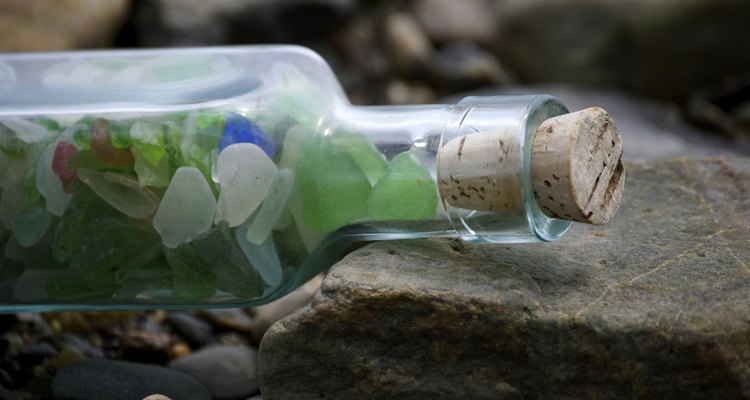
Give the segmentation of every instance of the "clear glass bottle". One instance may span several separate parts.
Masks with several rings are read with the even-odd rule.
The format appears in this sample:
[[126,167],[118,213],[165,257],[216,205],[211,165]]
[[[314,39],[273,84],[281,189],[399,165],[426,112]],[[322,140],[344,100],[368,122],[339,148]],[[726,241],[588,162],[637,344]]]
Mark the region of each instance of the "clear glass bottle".
[[[260,305],[285,295],[331,265],[357,241],[457,236],[471,242],[505,243],[556,240],[571,223],[543,215],[532,194],[529,165],[531,135],[544,119],[568,112],[562,104],[550,96],[469,97],[454,105],[352,107],[326,63],[312,51],[295,46],[255,46],[190,49],[21,54],[0,55],[0,312],[81,309],[137,309]],[[484,131],[501,129],[507,146],[504,181],[509,191],[502,209],[464,208],[440,189],[440,152],[454,139]]]

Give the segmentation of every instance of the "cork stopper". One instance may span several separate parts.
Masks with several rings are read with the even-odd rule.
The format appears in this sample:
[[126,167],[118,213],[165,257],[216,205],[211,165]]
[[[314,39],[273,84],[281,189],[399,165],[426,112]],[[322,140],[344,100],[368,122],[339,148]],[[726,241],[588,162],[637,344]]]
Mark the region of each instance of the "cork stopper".
[[607,223],[615,214],[619,208],[625,180],[624,167],[622,161],[622,145],[615,124],[606,111],[600,108],[591,108],[547,119],[540,125],[535,134],[532,146],[531,163],[531,170],[534,192],[537,202],[544,213],[551,217],[597,225]]
[[[624,182],[624,171],[621,159],[622,145],[614,123],[606,112],[598,107],[550,118],[542,122],[534,135],[531,158],[531,172],[534,195],[541,210],[549,217],[592,224],[603,224],[609,221],[619,208]],[[443,146],[438,156],[438,187],[443,200],[455,207],[479,211],[512,212],[523,208],[521,160],[521,146],[516,129],[502,127],[453,138]]]

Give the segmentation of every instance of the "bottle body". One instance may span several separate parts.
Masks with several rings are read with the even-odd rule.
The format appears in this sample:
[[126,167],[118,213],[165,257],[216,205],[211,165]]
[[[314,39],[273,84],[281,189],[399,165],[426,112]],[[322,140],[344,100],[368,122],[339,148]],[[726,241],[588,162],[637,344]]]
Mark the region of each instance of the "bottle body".
[[[400,107],[351,107],[326,63],[309,50],[287,46],[250,47],[145,51],[9,55],[0,58],[0,248],[0,311],[34,310],[210,307],[261,304],[279,298],[329,266],[355,241],[443,236],[494,242],[555,240],[570,224],[544,216],[536,206],[528,180],[528,137],[543,119],[567,111],[549,96],[467,99],[456,105]],[[450,169],[441,173],[439,152],[465,135],[500,129],[506,146],[505,181],[511,193],[502,198],[503,210],[455,207],[449,191],[438,190],[438,182],[452,178]]]

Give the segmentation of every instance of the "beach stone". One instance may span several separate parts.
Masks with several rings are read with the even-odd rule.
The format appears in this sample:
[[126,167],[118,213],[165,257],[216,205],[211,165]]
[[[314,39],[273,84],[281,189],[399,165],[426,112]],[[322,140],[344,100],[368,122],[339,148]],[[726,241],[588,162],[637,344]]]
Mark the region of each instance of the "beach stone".
[[64,0],[55,3],[55,7],[50,7],[45,0],[3,0],[2,5],[3,11],[0,17],[0,51],[32,51],[61,50],[105,46],[111,44],[116,34],[125,20],[130,7],[130,0],[110,0],[98,1]]
[[413,13],[420,22],[431,39],[439,43],[463,39],[487,43],[493,41],[496,28],[492,10],[489,6],[489,2],[481,0],[466,0],[459,2],[451,0],[419,0],[414,3]]
[[177,359],[170,363],[170,367],[193,377],[206,387],[213,398],[220,400],[226,400],[246,398],[258,390],[256,371],[256,351],[246,346],[221,345],[208,347],[187,356]]
[[211,325],[189,313],[183,312],[168,312],[165,318],[165,322],[184,338],[187,342],[196,347],[204,344],[210,340],[212,335],[212,330]]
[[57,373],[52,382],[52,392],[56,398],[70,400],[98,400],[102,399],[119,400],[142,399],[152,394],[157,393],[176,399],[211,400],[211,397],[203,386],[190,376],[173,369],[144,364],[107,360],[87,360],[66,366]]
[[273,325],[260,343],[259,374],[264,399],[425,398],[552,398],[750,398],[749,341],[750,246],[750,160],[743,158],[677,159],[625,163],[628,176],[621,210],[609,225],[600,226],[575,225],[561,241],[544,244],[473,245],[456,240],[421,240],[375,243],[353,252],[331,269],[318,292],[306,306]]

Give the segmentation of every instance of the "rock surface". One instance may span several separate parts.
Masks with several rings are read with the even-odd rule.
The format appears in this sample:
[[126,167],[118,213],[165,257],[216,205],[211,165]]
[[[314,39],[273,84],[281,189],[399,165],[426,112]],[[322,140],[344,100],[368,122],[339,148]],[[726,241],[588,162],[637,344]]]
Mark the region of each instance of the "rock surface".
[[598,398],[750,398],[750,296],[750,160],[731,158],[630,162],[627,166],[628,178],[622,208],[611,224],[599,227],[577,226],[557,243],[518,245],[472,245],[450,240],[422,240],[378,243],[357,250],[333,268],[308,306],[274,324],[262,340],[259,358],[259,375],[264,399],[353,398],[398,399]]

